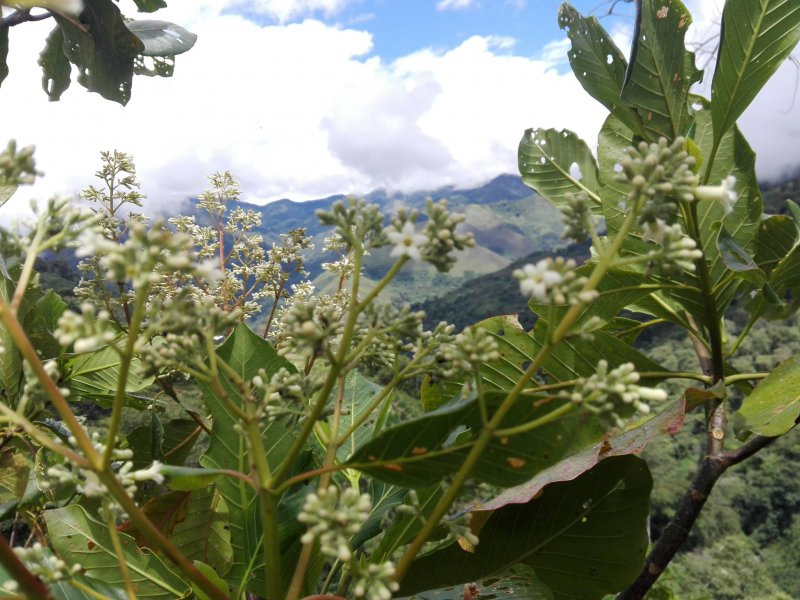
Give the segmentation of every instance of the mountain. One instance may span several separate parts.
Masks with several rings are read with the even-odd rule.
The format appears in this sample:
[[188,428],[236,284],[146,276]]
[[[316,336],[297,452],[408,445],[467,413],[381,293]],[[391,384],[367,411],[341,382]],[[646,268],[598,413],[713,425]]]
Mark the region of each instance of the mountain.
[[[519,176],[502,175],[479,188],[460,190],[450,186],[431,191],[406,194],[379,190],[366,195],[363,200],[379,205],[384,213],[390,214],[400,206],[423,209],[426,199],[447,199],[451,210],[466,215],[459,231],[473,233],[477,246],[459,254],[458,261],[449,274],[439,274],[429,264],[410,264],[387,291],[393,301],[412,303],[448,291],[467,280],[505,268],[514,261],[531,253],[565,245],[558,236],[562,228],[559,211],[523,184]],[[322,252],[323,242],[329,230],[319,224],[314,212],[320,209],[328,209],[335,201],[346,199],[341,194],[323,199],[301,202],[284,199],[260,206],[238,201],[228,206],[257,211],[262,219],[258,231],[267,243],[278,242],[280,234],[293,228],[304,227],[313,240],[315,249],[307,254],[307,268],[317,290],[328,291],[334,286],[334,278],[320,267],[332,258]],[[389,256],[391,248],[383,248],[371,253],[365,262],[365,290],[382,276],[394,260]],[[195,211],[197,222],[203,223],[204,215]]]

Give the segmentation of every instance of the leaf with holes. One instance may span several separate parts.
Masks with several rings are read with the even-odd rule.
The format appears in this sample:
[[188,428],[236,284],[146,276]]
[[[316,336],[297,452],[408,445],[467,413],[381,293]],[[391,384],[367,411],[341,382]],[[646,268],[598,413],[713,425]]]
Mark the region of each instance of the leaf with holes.
[[71,82],[71,65],[64,52],[64,33],[62,27],[56,26],[49,35],[46,41],[45,47],[39,55],[38,63],[42,70],[42,87],[51,101],[57,101],[68,88]]
[[417,559],[401,583],[400,594],[409,594],[477,580],[505,572],[509,567],[521,563],[533,568],[536,577],[551,589],[555,599],[600,600],[604,595],[620,591],[639,574],[648,544],[647,525],[652,478],[645,462],[637,457],[628,455],[603,459],[595,467],[572,480],[550,484],[533,500],[525,504],[511,504],[495,511],[479,532],[480,544],[470,553],[455,544]]
[[702,71],[697,70],[694,64],[694,55],[685,49],[684,40],[687,29],[692,22],[691,15],[680,0],[643,0],[637,3],[636,23],[631,56],[620,100],[630,106],[635,106],[641,118],[645,137],[652,142],[662,137],[672,140],[688,132],[691,120],[687,105],[690,87],[701,79]]
[[727,0],[723,10],[719,47],[712,85],[712,116],[715,140],[720,140],[757,95],[764,85],[790,54],[800,39],[800,4],[795,0],[762,0],[755,2],[748,0]]
[[572,46],[568,55],[574,75],[589,94],[603,105],[632,131],[641,132],[641,118],[636,111],[621,102],[620,97],[627,67],[627,60],[609,35],[595,17],[584,17],[569,4],[565,2],[559,9],[558,20],[560,29],[567,31]]
[[582,191],[588,195],[594,211],[599,213],[601,205],[597,167],[595,160],[587,144],[574,133],[568,130],[542,129],[527,129],[519,145],[518,154],[519,169],[524,183],[535,190],[543,197],[556,206],[564,206],[568,194],[577,194]]
[[[512,567],[500,575],[489,577],[477,582],[424,592],[405,598],[400,598],[396,600],[459,600],[466,598],[485,600],[518,600],[523,598],[527,600],[554,600],[554,596],[549,588],[536,578],[535,572],[530,567],[520,564]],[[466,595],[472,589],[476,590],[477,595]]]

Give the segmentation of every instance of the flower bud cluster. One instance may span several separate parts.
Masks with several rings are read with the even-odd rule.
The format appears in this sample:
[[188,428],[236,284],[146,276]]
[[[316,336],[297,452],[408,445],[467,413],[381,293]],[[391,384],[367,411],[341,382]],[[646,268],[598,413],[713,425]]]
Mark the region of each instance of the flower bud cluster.
[[347,488],[340,493],[336,486],[332,486],[307,495],[302,511],[298,515],[298,520],[308,526],[308,531],[300,538],[303,543],[309,543],[316,539],[320,542],[321,553],[348,563],[353,556],[348,539],[359,531],[364,522],[369,516],[371,509],[371,500],[369,494],[361,494],[353,488]]
[[251,381],[259,401],[258,415],[272,422],[284,416],[301,414],[306,407],[306,401],[318,391],[322,383],[310,377],[305,377],[299,373],[290,373],[286,368],[281,368],[270,377],[263,368]]
[[566,199],[566,204],[562,205],[560,209],[565,227],[561,235],[561,239],[571,239],[577,242],[582,242],[592,235],[590,234],[594,229],[594,218],[591,212],[590,200],[586,192],[582,191],[577,194],[567,194]]
[[383,232],[383,216],[378,206],[374,204],[368,204],[358,198],[350,197],[346,203],[341,201],[334,202],[329,210],[317,210],[316,214],[321,224],[335,227],[335,234],[338,239],[337,244],[348,253],[354,247],[370,248],[385,245],[387,240]]
[[568,304],[572,305],[592,302],[597,296],[597,292],[583,290],[587,280],[584,276],[578,277],[575,272],[576,264],[574,260],[570,259],[566,260],[562,257],[553,258],[548,257],[539,261],[535,264],[526,264],[520,269],[515,269],[512,274],[520,283],[521,293],[543,304]]
[[598,415],[609,416],[614,424],[620,427],[625,425],[618,412],[625,411],[625,406],[630,407],[644,414],[649,414],[651,409],[647,401],[661,402],[667,398],[665,390],[638,386],[640,376],[632,363],[625,363],[616,368],[609,370],[608,361],[600,360],[595,373],[588,378],[579,379],[571,392],[562,392],[562,396]]
[[674,223],[678,215],[678,201],[690,202],[694,200],[694,190],[697,185],[697,177],[694,172],[695,160],[685,149],[686,139],[681,137],[676,138],[671,144],[663,137],[656,143],[641,142],[637,147],[630,147],[627,151],[628,155],[620,163],[622,170],[617,179],[630,183],[633,188],[630,200],[640,206],[639,225],[651,223],[659,219],[668,224]]
[[69,310],[64,311],[60,317],[53,335],[64,348],[72,345],[75,353],[85,353],[103,346],[113,343],[119,334],[112,326],[111,316],[105,309],[97,311],[95,306],[87,301],[80,305],[80,314]]
[[456,262],[453,251],[460,251],[476,246],[472,233],[456,233],[456,227],[466,219],[463,214],[451,213],[448,209],[448,204],[446,200],[441,200],[435,203],[430,198],[426,202],[426,212],[428,219],[424,231],[428,239],[424,254],[424,260],[434,265],[439,272],[448,272]]
[[[55,556],[51,550],[42,546],[38,541],[28,548],[20,547],[13,548],[14,553],[20,561],[24,563],[32,575],[47,583],[53,583],[69,579],[81,571],[83,567],[77,563],[70,566],[63,560]],[[2,586],[8,591],[12,591],[7,585]]]
[[[117,514],[125,514],[120,506],[109,496],[107,487],[100,480],[96,472],[70,464],[57,463],[46,469],[46,474],[50,481],[43,480],[38,483],[43,490],[50,489],[55,481],[61,485],[75,485],[77,492],[89,498],[103,498],[106,508]],[[156,460],[148,468],[134,470],[133,457],[133,451],[129,449],[114,448],[111,455],[115,475],[129,496],[133,497],[137,491],[139,482],[152,481],[158,484],[163,483],[164,477],[161,471],[162,464]],[[100,441],[98,432],[92,432],[91,436],[92,444],[98,453],[103,453],[106,445]],[[68,439],[70,446],[77,447],[77,440],[71,435]]]
[[643,239],[653,241],[661,245],[661,249],[651,251],[648,255],[651,265],[657,265],[668,275],[675,275],[685,270],[691,272],[695,271],[695,261],[703,257],[702,251],[698,248],[694,239],[685,235],[679,223],[675,223],[670,226],[660,219],[656,219],[653,223],[645,223]]
[[475,327],[470,327],[456,335],[452,342],[442,347],[441,354],[447,367],[443,370],[442,375],[446,378],[451,378],[463,373],[472,373],[483,363],[495,361],[500,358],[498,345],[494,337],[485,330]]
[[399,354],[412,351],[423,333],[423,320],[425,315],[424,311],[412,311],[408,305],[400,307],[387,303],[374,302],[369,304],[359,313],[355,332],[351,343],[355,346],[364,343],[368,343],[362,355],[367,361],[382,365],[392,365]]
[[36,170],[34,157],[35,146],[30,146],[17,150],[16,140],[10,140],[5,150],[0,153],[0,185],[5,186],[14,186],[34,183],[35,177],[43,174]]
[[351,564],[351,571],[353,578],[352,593],[355,598],[364,598],[368,600],[391,600],[393,592],[399,590],[399,584],[393,578],[395,571],[394,565],[389,561],[378,563],[368,563],[366,557],[361,556],[361,560],[355,561]]
[[[38,377],[28,361],[24,361],[22,366],[24,374],[24,382],[17,407],[18,412],[22,414],[33,414],[45,406],[49,404],[48,394],[44,390]],[[58,384],[61,378],[61,373],[57,359],[43,360],[42,365],[47,376],[54,382]],[[68,398],[71,392],[67,387],[59,387],[58,390],[64,398]]]
[[342,311],[334,305],[322,305],[318,302],[311,301],[293,304],[282,316],[280,328],[282,332],[280,353],[286,354],[289,350],[299,351],[303,348],[310,348],[314,353],[321,352],[330,345],[331,339],[337,336],[342,328],[341,319]]

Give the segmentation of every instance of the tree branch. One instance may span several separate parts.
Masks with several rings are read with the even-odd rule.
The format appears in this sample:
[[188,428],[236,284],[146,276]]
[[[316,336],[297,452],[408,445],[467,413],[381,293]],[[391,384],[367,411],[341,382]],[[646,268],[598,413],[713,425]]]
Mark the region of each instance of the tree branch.
[[749,458],[779,438],[756,436],[737,449],[719,454],[704,456],[700,462],[692,484],[682,499],[675,514],[654,545],[639,576],[628,588],[618,595],[616,600],[639,600],[644,597],[687,539],[713,488],[723,473],[729,468]]
[[30,9],[25,9],[23,10],[18,10],[9,15],[8,17],[0,18],[0,29],[15,26],[25,22],[29,22],[40,21],[52,17],[53,13],[48,11],[40,14],[34,15],[30,14]]

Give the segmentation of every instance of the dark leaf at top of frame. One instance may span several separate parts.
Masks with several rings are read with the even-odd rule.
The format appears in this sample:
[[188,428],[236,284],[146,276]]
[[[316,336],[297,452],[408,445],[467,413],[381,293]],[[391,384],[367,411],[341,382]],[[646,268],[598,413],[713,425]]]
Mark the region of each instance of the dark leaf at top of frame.
[[9,48],[9,39],[8,35],[9,31],[9,27],[0,28],[0,85],[2,83],[9,73],[9,69],[7,63],[7,59]]
[[58,101],[63,93],[69,86],[71,82],[71,66],[64,50],[64,31],[61,26],[56,26],[49,35],[46,41],[45,47],[39,55],[38,63],[42,69],[42,87],[51,101]]
[[560,8],[558,18],[560,28],[566,30],[571,43],[571,50],[567,53],[574,74],[586,92],[603,105],[633,131],[641,132],[641,119],[636,110],[622,103],[620,98],[628,64],[624,56],[612,39],[595,17],[584,17],[566,1]]
[[90,91],[96,92],[105,98],[126,105],[131,95],[134,60],[144,51],[144,43],[128,29],[118,8],[112,0],[85,0],[84,9],[80,15],[80,26],[55,13],[54,17],[64,32],[64,52],[67,57],[78,69],[78,82]]
[[145,12],[150,13],[167,7],[166,1],[162,0],[134,0],[135,3],[139,12]]

